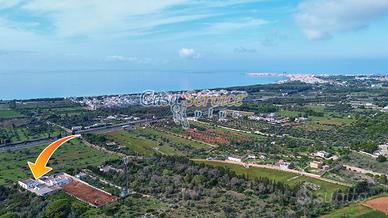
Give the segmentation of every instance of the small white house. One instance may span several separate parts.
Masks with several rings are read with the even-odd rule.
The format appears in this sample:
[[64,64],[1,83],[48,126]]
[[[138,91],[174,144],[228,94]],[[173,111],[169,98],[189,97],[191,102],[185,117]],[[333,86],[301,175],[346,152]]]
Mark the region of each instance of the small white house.
[[247,159],[251,159],[255,160],[256,158],[256,156],[254,155],[249,155],[248,154]]
[[70,129],[73,131],[78,131],[82,129],[82,126],[74,126]]
[[315,155],[316,157],[327,158],[331,155],[329,152],[323,151],[319,151],[315,153]]
[[242,160],[240,158],[228,157],[228,160],[231,161],[238,162],[242,162]]
[[381,155],[387,157],[388,157],[388,144],[383,144],[378,146],[378,150],[373,153],[373,155],[377,156]]
[[281,168],[282,169],[289,169],[289,168],[291,164],[290,162],[282,161],[284,160],[279,160],[275,165]]
[[40,184],[36,181],[31,179],[26,179],[28,180],[18,181],[18,184],[22,187],[26,189],[33,189],[39,185]]

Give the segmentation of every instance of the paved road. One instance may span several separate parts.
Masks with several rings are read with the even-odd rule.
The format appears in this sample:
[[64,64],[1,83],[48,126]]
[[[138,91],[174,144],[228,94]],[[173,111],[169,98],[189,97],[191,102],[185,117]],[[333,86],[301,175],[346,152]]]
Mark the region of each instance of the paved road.
[[42,138],[44,139],[39,139],[22,142],[14,143],[5,145],[5,144],[0,145],[0,152],[8,151],[12,151],[21,149],[38,145],[49,144],[52,142],[53,142],[57,139]]

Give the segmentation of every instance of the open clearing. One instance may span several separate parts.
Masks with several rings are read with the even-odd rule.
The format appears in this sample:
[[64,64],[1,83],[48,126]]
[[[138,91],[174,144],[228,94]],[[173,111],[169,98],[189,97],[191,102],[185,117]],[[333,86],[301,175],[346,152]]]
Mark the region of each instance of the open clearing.
[[180,155],[189,154],[192,152],[203,150],[207,150],[211,148],[211,146],[207,144],[185,138],[184,136],[180,136],[176,134],[166,131],[157,129],[145,128],[147,129],[140,128],[136,128],[138,129],[124,130],[105,134],[109,140],[113,141],[122,146],[124,146],[135,152],[139,154],[146,155],[154,154],[173,155]]
[[63,188],[64,191],[74,197],[90,204],[97,207],[100,207],[108,203],[114,202],[118,200],[118,198],[109,194],[99,190],[91,186],[78,181],[73,181],[70,183],[65,185]]
[[246,168],[240,165],[235,164],[218,162],[202,160],[195,160],[196,162],[205,164],[217,167],[226,167],[232,170],[238,175],[246,175],[248,179],[254,179],[262,177],[271,179],[272,180],[285,183],[291,186],[291,187],[303,182],[308,182],[319,185],[320,189],[315,193],[319,194],[326,199],[331,199],[332,195],[336,190],[341,189],[347,188],[344,186],[328,182],[313,178],[302,176],[295,178],[294,177],[298,176],[297,174],[278,170],[254,167]]
[[388,216],[387,216],[383,213],[362,205],[360,204],[353,204],[351,205],[337,210],[329,214],[323,216],[320,218],[346,218],[350,217],[355,218],[387,218]]
[[376,198],[368,201],[363,204],[364,205],[369,207],[373,209],[375,209],[384,213],[387,215],[388,215],[388,197],[382,197],[380,198]]
[[16,111],[8,107],[8,105],[4,104],[0,104],[0,119],[4,119],[17,118],[23,117],[23,115]]
[[120,145],[129,148],[130,150],[142,155],[160,154],[167,155],[183,155],[180,151],[170,146],[166,143],[160,142],[159,144],[157,141],[149,139],[142,137],[138,137],[135,132],[122,130],[122,131],[107,133],[106,135],[110,140],[115,142]]

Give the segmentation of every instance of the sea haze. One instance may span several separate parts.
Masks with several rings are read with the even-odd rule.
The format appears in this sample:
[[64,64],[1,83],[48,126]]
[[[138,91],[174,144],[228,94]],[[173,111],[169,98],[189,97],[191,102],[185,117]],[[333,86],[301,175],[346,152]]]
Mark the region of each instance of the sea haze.
[[20,72],[0,73],[0,79],[1,83],[0,90],[0,99],[4,100],[19,99],[45,98],[79,96],[91,96],[117,94],[138,93],[145,90],[166,91],[189,90],[196,89],[217,88],[246,85],[273,83],[287,78],[281,77],[251,77],[245,72],[175,72],[167,71],[163,72],[147,71],[67,71],[61,72]]

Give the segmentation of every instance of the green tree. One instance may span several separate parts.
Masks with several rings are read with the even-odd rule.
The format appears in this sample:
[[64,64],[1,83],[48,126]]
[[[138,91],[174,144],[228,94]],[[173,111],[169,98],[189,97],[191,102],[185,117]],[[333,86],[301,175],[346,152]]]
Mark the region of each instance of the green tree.
[[385,162],[387,159],[385,156],[381,155],[380,155],[375,159],[379,162]]
[[67,199],[59,199],[50,204],[49,205],[45,211],[43,217],[46,218],[56,218],[67,217],[67,216],[71,211],[71,204],[69,200]]

